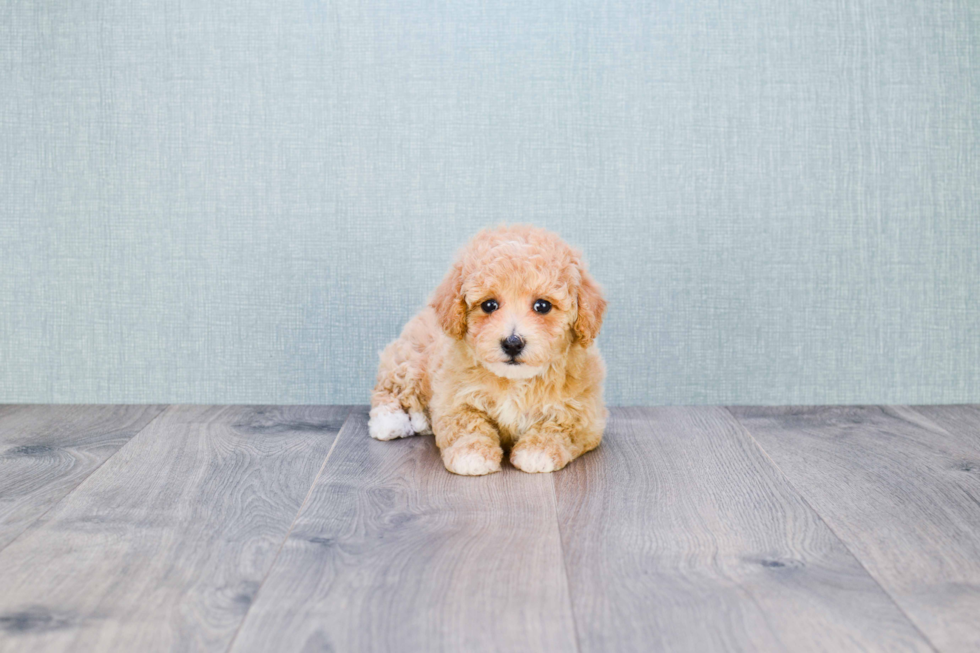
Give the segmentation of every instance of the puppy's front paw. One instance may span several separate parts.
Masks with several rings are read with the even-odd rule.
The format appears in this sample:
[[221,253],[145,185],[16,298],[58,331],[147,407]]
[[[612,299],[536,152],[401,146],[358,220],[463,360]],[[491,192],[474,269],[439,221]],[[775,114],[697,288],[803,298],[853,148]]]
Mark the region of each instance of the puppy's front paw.
[[471,436],[462,438],[442,451],[443,462],[447,470],[455,474],[475,476],[489,474],[500,470],[503,453],[500,445],[485,437]]
[[510,461],[516,468],[528,473],[544,473],[556,471],[564,467],[573,457],[561,443],[555,442],[542,442],[518,442],[514,447],[510,456]]
[[398,407],[385,405],[375,407],[371,410],[369,420],[369,435],[375,439],[384,441],[411,436],[415,433],[409,415]]

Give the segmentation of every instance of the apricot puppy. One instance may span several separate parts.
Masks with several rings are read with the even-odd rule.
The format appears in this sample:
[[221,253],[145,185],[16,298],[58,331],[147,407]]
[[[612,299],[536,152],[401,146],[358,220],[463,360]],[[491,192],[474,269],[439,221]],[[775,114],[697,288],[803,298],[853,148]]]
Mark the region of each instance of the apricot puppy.
[[482,475],[498,471],[506,448],[512,465],[526,472],[552,472],[599,445],[608,413],[601,398],[605,367],[595,343],[607,305],[600,288],[588,273],[580,254],[551,232],[528,226],[513,226],[481,231],[462,251],[427,306],[407,323],[399,337],[383,350],[368,423],[370,435],[380,441],[433,432],[447,471],[463,475]]

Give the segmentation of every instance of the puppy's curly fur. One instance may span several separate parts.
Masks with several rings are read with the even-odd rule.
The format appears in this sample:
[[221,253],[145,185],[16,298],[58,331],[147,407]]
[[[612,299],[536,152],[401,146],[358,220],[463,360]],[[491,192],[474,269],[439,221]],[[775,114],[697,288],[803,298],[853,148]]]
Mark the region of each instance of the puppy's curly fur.
[[424,309],[407,323],[400,336],[382,352],[377,381],[372,397],[369,430],[371,437],[382,440],[434,432],[446,469],[457,474],[480,475],[499,471],[505,448],[510,450],[510,463],[526,472],[552,472],[599,445],[608,413],[601,398],[605,367],[595,343],[607,305],[600,288],[589,274],[580,254],[551,232],[528,226],[513,226],[481,231],[459,254],[453,266]]

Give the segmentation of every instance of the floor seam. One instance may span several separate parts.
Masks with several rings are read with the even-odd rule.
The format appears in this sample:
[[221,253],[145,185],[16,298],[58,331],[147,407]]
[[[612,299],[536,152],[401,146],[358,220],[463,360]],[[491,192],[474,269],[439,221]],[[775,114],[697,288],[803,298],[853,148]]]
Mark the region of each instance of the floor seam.
[[860,567],[891,601],[896,608],[907,620],[916,632],[920,634],[926,644],[936,653],[940,653],[939,649],[900,604],[893,595],[870,571],[861,559],[816,508],[811,503],[804,493],[798,488],[770,455],[749,429],[729,407],[725,406],[725,410],[729,413],[743,431],[783,479],[793,490],[820,521],[853,558]]
[[107,463],[161,417],[165,413],[175,405],[169,404],[165,404],[163,408],[141,428],[128,438],[126,442],[108,456],[94,468],[72,488],[40,514],[26,527],[12,539],[0,548],[1,553],[25,534],[29,532],[52,510],[63,502],[66,498],[70,496]]
[[226,649],[226,653],[231,651],[253,607],[258,600],[262,589],[272,572],[299,519],[307,505],[319,479],[323,474],[325,468],[354,413],[358,406],[350,406],[346,417],[322,463],[320,469],[314,477],[307,493],[279,546],[250,603],[232,637]]
[[575,651],[582,652],[579,636],[577,616],[576,616],[572,599],[570,577],[568,571],[568,567],[563,544],[561,522],[558,508],[557,491],[557,484],[553,475],[550,475],[554,512],[559,551],[562,564],[562,569],[566,582],[566,598],[573,627],[573,633],[575,644]]

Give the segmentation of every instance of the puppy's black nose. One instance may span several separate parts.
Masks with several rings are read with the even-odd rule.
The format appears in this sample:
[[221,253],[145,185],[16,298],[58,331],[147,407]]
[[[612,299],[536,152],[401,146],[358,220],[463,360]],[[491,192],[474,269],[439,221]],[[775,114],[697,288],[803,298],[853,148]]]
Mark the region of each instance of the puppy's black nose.
[[511,357],[516,357],[523,350],[525,343],[521,337],[515,334],[514,333],[501,341],[501,347],[506,354]]

